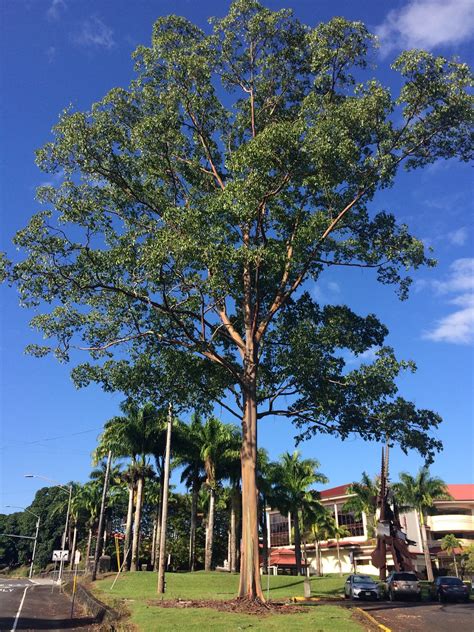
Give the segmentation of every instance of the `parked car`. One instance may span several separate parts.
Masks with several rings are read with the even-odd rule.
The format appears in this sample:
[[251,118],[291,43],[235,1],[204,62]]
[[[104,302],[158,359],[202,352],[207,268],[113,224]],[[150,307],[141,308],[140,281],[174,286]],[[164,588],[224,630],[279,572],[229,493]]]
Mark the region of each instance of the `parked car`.
[[440,576],[442,577],[437,577],[434,583],[435,598],[442,602],[449,600],[462,600],[468,603],[469,599],[469,595],[470,591],[468,586],[462,582],[459,578],[451,576]]
[[417,601],[421,601],[421,586],[415,573],[411,572],[392,572],[386,580],[387,586],[387,591],[390,601],[394,601],[400,597],[410,597],[416,599]]
[[344,594],[345,598],[360,599],[380,599],[380,589],[378,584],[368,575],[359,575],[355,574],[349,576],[346,581],[344,587]]

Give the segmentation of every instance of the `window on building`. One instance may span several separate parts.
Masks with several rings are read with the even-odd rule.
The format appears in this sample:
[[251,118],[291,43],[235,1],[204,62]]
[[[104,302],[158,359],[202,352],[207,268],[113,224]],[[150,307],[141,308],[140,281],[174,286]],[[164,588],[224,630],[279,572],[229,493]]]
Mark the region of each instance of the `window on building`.
[[358,518],[351,512],[344,512],[338,510],[338,523],[340,527],[345,527],[349,533],[350,536],[365,536],[364,527],[362,517]]
[[290,542],[289,538],[288,517],[282,515],[278,513],[271,513],[270,516],[270,546],[287,546]]

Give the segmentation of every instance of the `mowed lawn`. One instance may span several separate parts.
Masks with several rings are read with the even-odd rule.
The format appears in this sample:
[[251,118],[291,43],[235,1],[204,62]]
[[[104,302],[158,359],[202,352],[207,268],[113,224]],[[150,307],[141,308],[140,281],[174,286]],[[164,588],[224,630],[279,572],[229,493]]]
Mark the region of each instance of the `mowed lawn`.
[[[93,590],[101,600],[110,604],[123,605],[131,612],[131,622],[144,632],[155,630],[194,630],[220,632],[231,630],[282,630],[323,632],[360,632],[366,628],[354,620],[349,609],[331,605],[311,606],[305,612],[296,614],[270,614],[262,617],[254,615],[222,612],[207,608],[159,608],[160,597],[156,593],[157,574],[149,572],[136,572],[122,575],[111,592],[113,577],[98,581],[93,586]],[[217,572],[167,573],[166,578],[166,593],[163,599],[200,600],[229,600],[235,597],[238,585],[238,575]],[[264,591],[270,600],[283,601],[290,598],[303,596],[303,578],[288,576],[271,576],[267,594],[267,576],[262,577]],[[312,595],[331,597],[341,595],[344,579],[337,576],[311,578]]]

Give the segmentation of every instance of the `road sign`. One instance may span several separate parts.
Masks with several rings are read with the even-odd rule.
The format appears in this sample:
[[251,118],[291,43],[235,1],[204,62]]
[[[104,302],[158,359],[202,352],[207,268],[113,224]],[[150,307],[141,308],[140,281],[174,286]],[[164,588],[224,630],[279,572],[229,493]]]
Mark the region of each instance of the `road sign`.
[[52,557],[52,561],[68,561],[69,557],[69,551],[67,550],[54,550],[53,553]]

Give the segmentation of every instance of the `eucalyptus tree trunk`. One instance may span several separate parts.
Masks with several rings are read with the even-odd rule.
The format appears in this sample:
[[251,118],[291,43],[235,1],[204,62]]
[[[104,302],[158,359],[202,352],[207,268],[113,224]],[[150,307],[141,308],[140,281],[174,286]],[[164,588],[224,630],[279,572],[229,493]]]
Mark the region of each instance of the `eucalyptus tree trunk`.
[[195,568],[195,554],[196,538],[197,518],[197,514],[198,496],[199,492],[198,483],[194,479],[192,488],[191,511],[190,529],[189,552],[189,570],[194,572]]
[[132,530],[133,512],[133,503],[135,491],[134,485],[129,485],[129,494],[127,512],[125,533],[124,546],[124,551],[123,553],[125,562],[124,567],[126,570],[130,570],[130,560],[131,562],[130,547]]
[[422,511],[418,511],[419,515],[420,524],[422,539],[422,544],[428,581],[433,582],[434,578],[431,559],[429,549],[426,530],[425,517]]
[[133,529],[132,552],[131,567],[131,571],[135,571],[139,570],[139,540],[141,521],[141,516],[144,482],[144,476],[139,476],[137,483],[137,496]]
[[294,537],[295,557],[296,567],[296,571],[297,575],[302,575],[302,566],[301,543],[301,538],[299,520],[299,513],[297,509],[293,513]]
[[214,487],[210,487],[210,498],[208,514],[208,521],[206,534],[205,553],[205,571],[210,571],[212,567],[213,538],[214,526],[215,502],[215,491]]
[[259,555],[258,522],[258,493],[256,479],[257,449],[257,417],[256,384],[257,376],[255,359],[257,350],[251,349],[244,361],[244,383],[243,387],[244,401],[244,411],[242,425],[241,465],[242,471],[242,548],[240,572],[239,597],[254,600],[265,601],[261,585]]

